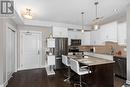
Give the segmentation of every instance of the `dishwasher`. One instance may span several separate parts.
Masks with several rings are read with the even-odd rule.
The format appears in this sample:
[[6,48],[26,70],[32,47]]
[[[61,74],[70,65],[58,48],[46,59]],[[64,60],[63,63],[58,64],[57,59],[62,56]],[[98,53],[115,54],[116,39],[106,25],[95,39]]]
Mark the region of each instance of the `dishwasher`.
[[126,68],[127,70],[126,64],[127,66],[126,59],[127,58],[114,56],[113,60],[115,61],[114,70],[115,75],[121,78],[126,79],[127,79],[126,76],[127,78],[126,74],[127,76],[127,72]]

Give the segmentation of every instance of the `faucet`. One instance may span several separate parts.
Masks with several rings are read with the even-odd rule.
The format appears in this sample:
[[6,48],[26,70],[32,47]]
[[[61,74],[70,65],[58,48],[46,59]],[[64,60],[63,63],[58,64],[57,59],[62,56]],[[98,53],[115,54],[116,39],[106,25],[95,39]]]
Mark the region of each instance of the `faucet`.
[[111,46],[111,55],[113,55],[115,50],[113,46]]

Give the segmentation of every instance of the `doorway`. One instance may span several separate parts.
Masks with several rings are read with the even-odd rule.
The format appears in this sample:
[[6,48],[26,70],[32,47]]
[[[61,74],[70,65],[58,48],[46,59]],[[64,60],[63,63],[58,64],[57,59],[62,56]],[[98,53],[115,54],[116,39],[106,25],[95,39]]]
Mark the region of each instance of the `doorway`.
[[23,31],[25,32],[20,32],[20,69],[22,70],[27,69],[31,69],[40,68],[42,65],[42,34],[43,33],[39,32],[28,31],[30,32]]

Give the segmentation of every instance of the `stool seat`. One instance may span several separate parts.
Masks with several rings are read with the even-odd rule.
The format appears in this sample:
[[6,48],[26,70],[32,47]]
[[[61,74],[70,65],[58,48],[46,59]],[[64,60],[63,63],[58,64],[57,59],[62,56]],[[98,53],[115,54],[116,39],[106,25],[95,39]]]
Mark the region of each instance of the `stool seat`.
[[89,70],[87,69],[82,69],[80,68],[78,73],[76,74],[81,75],[89,74]]
[[80,76],[80,79],[79,84],[74,84],[74,87],[76,85],[80,85],[78,86],[82,87],[82,80],[81,76],[84,75],[91,73],[92,72],[88,69],[85,69],[89,67],[87,66],[79,67],[79,65],[78,61],[74,60],[75,59],[70,59],[70,66],[72,70]]

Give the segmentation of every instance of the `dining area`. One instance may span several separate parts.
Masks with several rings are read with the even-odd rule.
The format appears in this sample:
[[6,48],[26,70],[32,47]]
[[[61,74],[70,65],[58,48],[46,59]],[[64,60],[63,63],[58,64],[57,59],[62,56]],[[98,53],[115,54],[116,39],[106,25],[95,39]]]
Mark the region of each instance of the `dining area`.
[[67,75],[65,79],[64,80],[65,83],[74,85],[74,87],[114,87],[114,71],[113,69],[114,65],[114,61],[112,60],[105,59],[97,57],[89,56],[90,55],[77,54],[73,55],[72,53],[68,53],[68,55],[62,55],[62,63],[66,66],[67,70],[65,73],[67,72]]

